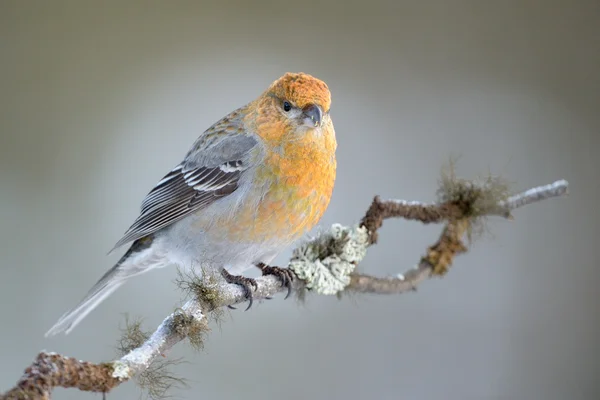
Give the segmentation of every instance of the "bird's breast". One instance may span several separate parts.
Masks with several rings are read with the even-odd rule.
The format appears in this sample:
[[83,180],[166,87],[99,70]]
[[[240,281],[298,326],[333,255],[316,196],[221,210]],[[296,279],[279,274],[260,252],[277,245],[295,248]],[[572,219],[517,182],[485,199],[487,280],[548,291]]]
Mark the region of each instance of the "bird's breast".
[[266,149],[264,162],[257,167],[251,187],[248,191],[246,199],[236,213],[236,226],[230,230],[229,235],[241,241],[280,241],[287,244],[299,238],[318,223],[329,204],[333,189],[336,174],[335,139],[322,136],[315,138],[306,136]]

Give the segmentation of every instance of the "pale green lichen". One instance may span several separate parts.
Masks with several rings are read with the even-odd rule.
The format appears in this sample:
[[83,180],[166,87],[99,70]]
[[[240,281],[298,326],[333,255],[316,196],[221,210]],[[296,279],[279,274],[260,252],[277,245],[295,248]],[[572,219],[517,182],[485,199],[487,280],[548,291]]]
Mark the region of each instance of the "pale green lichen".
[[356,226],[351,228],[338,224],[333,224],[330,230],[307,242],[295,249],[289,266],[299,278],[303,280],[307,289],[313,290],[320,294],[329,295],[337,294],[345,289],[350,282],[350,276],[356,266],[365,256],[369,242],[368,232],[366,228]]
[[178,269],[178,278],[176,279],[176,283],[188,296],[191,295],[206,305],[206,308],[210,311],[212,311],[220,308],[222,299],[219,289],[219,284],[220,278],[215,271],[205,268],[201,268],[199,275],[194,268],[184,271]]
[[121,332],[121,335],[118,341],[117,348],[117,354],[121,357],[127,354],[133,350],[141,346],[150,336],[150,332],[146,331],[142,329],[142,319],[138,318],[130,319],[129,315],[125,313],[124,327],[120,328]]
[[173,316],[172,325],[172,329],[180,335],[187,338],[192,347],[197,350],[203,350],[205,336],[210,330],[206,318],[199,319],[189,314],[182,310],[177,310]]
[[490,172],[488,175],[471,180],[468,180],[457,177],[455,169],[456,160],[451,159],[448,165],[443,167],[441,176],[437,193],[439,203],[451,203],[461,207],[463,213],[463,217],[470,219],[470,224],[467,230],[467,236],[470,242],[474,239],[482,235],[485,229],[485,221],[486,216],[500,212],[498,204],[507,199],[510,193],[510,182],[499,176],[493,176]]
[[[131,379],[135,376],[138,386],[143,390],[147,392],[147,397],[156,400],[165,398],[169,389],[173,387],[182,386],[186,385],[185,380],[173,375],[169,372],[170,367],[180,363],[180,359],[169,359],[160,357],[153,360],[151,364],[145,369],[136,373],[126,362],[119,360],[112,362],[113,372],[113,377],[123,380]],[[141,320],[137,319],[132,321],[125,314],[125,325],[122,329],[122,334],[118,344],[117,349],[119,356],[123,356],[139,348],[150,337],[150,333],[142,329]]]

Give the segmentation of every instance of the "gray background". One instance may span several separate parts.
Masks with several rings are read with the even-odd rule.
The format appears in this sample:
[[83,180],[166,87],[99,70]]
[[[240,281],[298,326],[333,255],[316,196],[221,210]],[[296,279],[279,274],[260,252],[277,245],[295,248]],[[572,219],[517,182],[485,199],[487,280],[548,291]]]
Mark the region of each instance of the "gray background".
[[[112,358],[124,312],[145,317],[146,326],[154,327],[182,297],[173,284],[174,270],[153,271],[122,288],[88,317],[71,335],[45,339],[43,334],[121,254],[105,255],[136,216],[143,196],[181,158],[198,134],[223,115],[257,96],[268,84],[286,71],[306,71],[326,81],[333,92],[333,116],[339,141],[339,173],[332,203],[321,224],[357,222],[374,195],[433,201],[440,168],[452,155],[460,155],[459,174],[470,177],[492,170],[513,180],[516,191],[564,177],[571,182],[571,196],[519,210],[515,222],[492,220],[485,235],[445,279],[427,282],[418,293],[392,297],[360,296],[344,301],[313,297],[302,307],[280,297],[249,312],[234,311],[213,331],[203,352],[195,353],[185,344],[172,353],[190,362],[177,369],[192,387],[172,393],[181,398],[306,399],[600,399],[599,369],[598,235],[600,88],[600,1],[438,1],[298,2],[280,1],[224,2],[176,1],[117,2],[9,1],[0,1],[0,285],[0,390],[9,389],[41,348],[96,362]],[[361,268],[380,276],[408,269],[437,237],[439,227],[390,220]],[[111,399],[137,398],[138,388],[128,383],[110,395]],[[88,394],[57,389],[56,399],[93,398]]]

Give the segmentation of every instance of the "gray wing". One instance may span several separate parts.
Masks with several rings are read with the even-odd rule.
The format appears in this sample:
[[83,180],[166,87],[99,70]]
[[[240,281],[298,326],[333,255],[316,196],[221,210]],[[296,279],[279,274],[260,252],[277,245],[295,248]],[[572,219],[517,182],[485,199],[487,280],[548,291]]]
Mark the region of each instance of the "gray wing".
[[248,169],[250,160],[249,153],[257,144],[257,139],[243,134],[221,138],[213,131],[210,136],[206,135],[200,137],[186,157],[184,161],[167,174],[148,194],[141,204],[141,213],[124,235],[117,243],[114,248],[149,235],[185,217],[194,212],[207,206],[215,201],[232,193],[238,188],[238,183],[244,171]]

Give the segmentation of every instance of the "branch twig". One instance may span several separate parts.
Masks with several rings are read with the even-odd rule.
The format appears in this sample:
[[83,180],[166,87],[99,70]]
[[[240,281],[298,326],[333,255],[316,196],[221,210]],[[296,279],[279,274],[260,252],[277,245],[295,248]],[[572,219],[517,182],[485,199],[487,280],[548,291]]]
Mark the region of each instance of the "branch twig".
[[[462,240],[476,219],[492,215],[511,218],[511,211],[529,204],[567,194],[568,182],[561,180],[549,185],[537,187],[510,197],[490,199],[502,192],[490,185],[475,185],[469,182],[455,181],[455,187],[443,195],[440,203],[424,203],[395,200],[383,201],[377,196],[359,225],[368,232],[368,246],[377,241],[377,231],[387,218],[401,218],[429,223],[447,222],[438,242],[429,248],[416,267],[396,277],[380,278],[351,272],[345,289],[363,293],[396,294],[412,290],[423,281],[435,275],[445,275],[455,256],[468,251]],[[51,353],[40,353],[31,366],[27,368],[16,386],[1,396],[1,400],[18,399],[49,399],[53,387],[76,388],[80,390],[105,393],[147,369],[156,358],[163,355],[179,342],[205,331],[207,315],[218,308],[235,305],[246,301],[245,294],[240,286],[213,279],[207,274],[201,282],[192,282],[188,288],[194,295],[183,307],[167,317],[145,342],[118,360],[109,363],[93,364]],[[254,298],[268,298],[286,289],[276,277],[269,275],[256,279],[258,287],[254,292]],[[294,279],[293,286],[294,291],[304,291],[308,283],[301,279]],[[324,260],[330,254],[322,254],[319,259]]]

